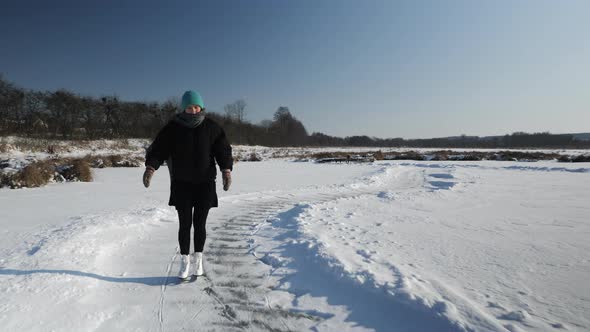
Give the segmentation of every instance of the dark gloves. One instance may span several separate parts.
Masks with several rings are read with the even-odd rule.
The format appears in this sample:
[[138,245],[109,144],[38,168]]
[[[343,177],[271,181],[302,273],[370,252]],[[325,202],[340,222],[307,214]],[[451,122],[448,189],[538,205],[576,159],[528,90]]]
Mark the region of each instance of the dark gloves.
[[223,186],[223,190],[227,192],[231,184],[231,170],[229,169],[224,169],[222,172]]
[[144,172],[143,177],[143,183],[146,188],[148,188],[150,184],[151,179],[155,171],[155,170],[153,167],[149,166],[147,166]]

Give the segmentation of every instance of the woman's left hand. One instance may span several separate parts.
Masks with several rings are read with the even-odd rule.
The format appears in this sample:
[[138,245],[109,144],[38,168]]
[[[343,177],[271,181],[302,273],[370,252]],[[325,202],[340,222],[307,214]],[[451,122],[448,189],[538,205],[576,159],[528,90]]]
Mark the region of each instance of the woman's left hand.
[[148,188],[150,184],[152,176],[155,171],[155,170],[153,167],[149,166],[147,166],[144,172],[143,177],[143,183],[146,188]]

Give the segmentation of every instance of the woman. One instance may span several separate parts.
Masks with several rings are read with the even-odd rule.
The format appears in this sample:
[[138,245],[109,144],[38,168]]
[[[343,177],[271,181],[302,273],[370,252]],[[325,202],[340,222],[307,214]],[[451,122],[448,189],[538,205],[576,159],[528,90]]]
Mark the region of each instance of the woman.
[[223,129],[216,123],[205,116],[205,108],[201,97],[196,91],[186,91],[182,97],[182,112],[179,113],[161,129],[154,141],[147,150],[143,180],[145,187],[149,187],[152,175],[164,161],[167,161],[171,182],[169,205],[175,207],[178,213],[179,223],[178,239],[181,256],[181,267],[179,273],[180,279],[185,279],[189,276],[190,262],[189,254],[190,248],[190,235],[191,225],[194,225],[194,252],[192,261],[195,267],[193,274],[197,276],[203,275],[202,258],[202,253],[206,237],[206,220],[210,208],[219,206],[215,185],[216,172],[215,164],[216,160],[222,173],[224,191],[228,191],[231,181],[231,172],[233,164],[231,147],[228,142]]

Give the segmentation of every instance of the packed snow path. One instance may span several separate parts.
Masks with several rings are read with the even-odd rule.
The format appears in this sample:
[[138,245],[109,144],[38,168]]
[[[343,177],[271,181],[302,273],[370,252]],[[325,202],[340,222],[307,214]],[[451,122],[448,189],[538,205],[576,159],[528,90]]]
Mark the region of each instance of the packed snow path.
[[[2,248],[0,286],[4,298],[0,304],[0,324],[8,330],[95,330],[130,329],[160,331],[196,330],[379,330],[422,331],[499,330],[588,330],[583,313],[588,311],[588,263],[582,238],[588,235],[588,226],[580,216],[587,214],[588,168],[533,167],[515,164],[391,163],[371,165],[321,165],[274,162],[239,166],[249,169],[252,192],[240,187],[238,167],[234,192],[221,195],[220,209],[213,209],[208,221],[208,237],[205,253],[205,275],[191,282],[178,282],[179,255],[176,243],[177,218],[174,210],[164,206],[167,188],[164,180],[159,195],[147,196],[153,201],[127,204],[134,208],[80,216],[60,225],[28,232],[6,232],[4,236],[15,235],[17,245]],[[542,275],[528,273],[518,265],[525,261],[530,269],[539,265],[554,276],[547,284]],[[549,222],[522,232],[516,218],[531,224],[549,218]],[[292,173],[299,169],[310,176],[289,178],[276,167]],[[577,281],[579,295],[569,294],[568,282]],[[521,237],[533,231],[537,239]],[[550,238],[561,244],[554,250]],[[282,178],[281,188],[271,182]],[[536,190],[555,189],[536,195]],[[534,196],[534,200],[523,198],[522,194]],[[556,210],[555,203],[568,208]],[[549,234],[544,229],[555,223]]]

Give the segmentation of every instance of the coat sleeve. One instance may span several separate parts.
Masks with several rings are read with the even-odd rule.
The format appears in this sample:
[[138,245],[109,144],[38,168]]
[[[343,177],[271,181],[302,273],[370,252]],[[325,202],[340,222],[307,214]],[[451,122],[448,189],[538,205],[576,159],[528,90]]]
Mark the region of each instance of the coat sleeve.
[[147,148],[146,153],[145,162],[145,166],[150,166],[157,170],[168,158],[170,154],[172,139],[173,137],[172,128],[168,122],[160,131],[151,145]]
[[219,166],[220,170],[227,169],[233,170],[233,164],[232,149],[228,141],[224,131],[220,126],[213,143],[212,150],[216,161]]

